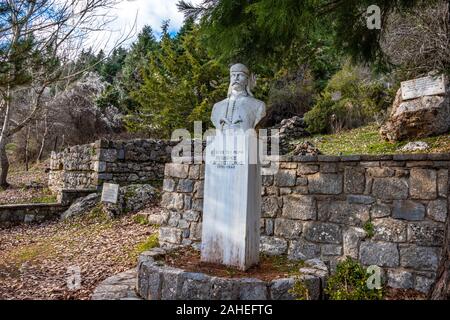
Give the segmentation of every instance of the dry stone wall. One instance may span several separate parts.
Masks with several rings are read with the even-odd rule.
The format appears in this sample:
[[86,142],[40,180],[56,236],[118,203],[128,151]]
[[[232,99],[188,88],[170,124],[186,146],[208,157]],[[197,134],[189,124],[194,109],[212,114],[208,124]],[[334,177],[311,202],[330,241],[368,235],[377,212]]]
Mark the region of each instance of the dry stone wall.
[[94,143],[67,148],[59,154],[53,153],[51,157],[49,179],[49,187],[54,191],[59,192],[65,189],[75,190],[80,189],[100,189],[104,182],[112,182],[124,185],[135,183],[147,183],[163,179],[164,169],[164,164],[170,161],[172,147],[176,142],[148,139],[139,139],[137,140],[121,140],[115,141],[99,140]]
[[[414,288],[426,293],[434,280],[444,236],[444,223],[449,210],[449,180],[450,154],[411,154],[407,155],[361,156],[304,156],[284,157],[280,163],[280,170],[275,175],[263,176],[261,234],[261,251],[272,255],[286,254],[291,257],[301,259],[322,258],[333,270],[339,260],[346,256],[353,257],[365,265],[377,265],[383,268],[388,285],[401,288]],[[181,244],[199,245],[201,238],[204,164],[181,164],[167,163],[165,169],[161,206],[167,209],[161,214],[149,217],[151,222],[160,225],[160,244],[168,247]]]

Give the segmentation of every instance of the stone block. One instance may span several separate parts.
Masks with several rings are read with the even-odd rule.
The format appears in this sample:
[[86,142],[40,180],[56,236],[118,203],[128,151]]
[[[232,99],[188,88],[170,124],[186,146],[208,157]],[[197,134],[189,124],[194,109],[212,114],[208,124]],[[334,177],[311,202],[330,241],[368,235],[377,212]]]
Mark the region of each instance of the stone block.
[[369,220],[369,206],[361,204],[351,204],[346,201],[318,201],[318,219],[321,221],[327,221],[342,224],[354,226],[362,226],[365,222]]
[[162,242],[166,242],[174,244],[177,244],[181,243],[181,230],[176,228],[170,227],[161,227],[159,230],[159,241]]
[[321,246],[321,251],[322,255],[327,256],[338,256],[342,255],[342,247],[341,245],[325,244]]
[[295,282],[294,278],[280,278],[282,279],[277,279],[272,281],[270,284],[269,288],[270,294],[270,299],[273,300],[294,300],[295,298],[290,292],[289,294],[289,290],[293,288]]
[[433,247],[425,247],[413,245],[409,245],[405,246],[400,246],[400,263],[402,267],[411,268],[415,270],[434,271],[437,269],[440,255],[439,257],[440,249]]
[[362,204],[367,205],[371,204],[375,202],[375,198],[371,197],[373,196],[363,195],[348,195],[347,198],[347,202],[351,204]]
[[376,241],[399,242],[406,242],[407,238],[407,225],[405,222],[397,220],[390,218],[386,218],[382,219],[378,219],[373,221],[374,229],[374,235],[372,240]]
[[187,300],[206,300],[210,299],[210,292],[212,283],[211,282],[211,277],[201,273],[185,272],[183,275],[184,279],[181,291],[181,295],[182,299]]
[[320,166],[320,172],[325,173],[336,173],[338,169],[336,163],[321,163]]
[[447,200],[441,199],[437,200],[434,200],[429,202],[427,208],[427,216],[436,221],[441,222],[445,222],[447,217],[448,212],[447,205]]
[[437,183],[438,191],[438,195],[441,197],[447,198],[448,197],[449,189],[449,170],[447,169],[439,169],[437,175],[437,179],[438,179]]
[[176,189],[175,188],[176,183],[174,179],[166,178],[163,181],[163,191],[172,192]]
[[413,221],[419,221],[424,219],[425,215],[425,206],[418,202],[410,200],[396,200],[392,203],[394,204],[392,216],[393,218],[398,219]]
[[293,194],[294,195],[283,196],[283,205],[282,216],[286,218],[302,220],[315,220],[317,213],[316,204],[314,198],[310,196],[297,195]]
[[318,165],[300,164],[299,162],[297,170],[297,175],[303,175],[316,173],[319,171],[319,167]]
[[416,283],[414,289],[421,292],[426,293],[428,293],[430,290],[435,280],[434,281],[434,277],[432,278],[431,278],[418,275],[416,277]]
[[164,208],[171,210],[182,210],[184,206],[184,195],[179,193],[171,193],[165,192],[167,193],[163,193],[161,200],[161,206]]
[[263,217],[276,217],[280,212],[281,214],[281,204],[282,200],[279,198],[275,196],[267,196],[262,198],[261,209],[262,218]]
[[185,164],[171,163],[167,163],[165,166],[165,170],[164,175],[167,177],[171,177],[180,178],[184,179],[188,177],[189,165]]
[[302,222],[294,220],[278,218],[276,219],[275,220],[275,227],[274,232],[275,236],[283,238],[292,239],[294,239],[300,237],[302,230]]
[[408,199],[408,180],[404,178],[399,178],[389,177],[387,178],[373,178],[372,193],[375,197],[382,199],[390,200],[401,199]]
[[370,210],[370,214],[372,219],[387,217],[391,215],[391,207],[388,205],[380,203],[377,203],[372,206]]
[[407,230],[408,236],[408,241],[419,245],[440,246],[443,244],[444,238],[444,226],[442,223],[423,221],[425,222],[410,223]]
[[193,191],[194,187],[194,181],[189,179],[180,179],[178,182],[177,191],[180,192],[184,192],[189,193]]
[[298,260],[304,260],[309,259],[316,258],[320,256],[320,246],[316,244],[308,242],[302,239],[298,240],[293,240],[289,242],[288,257],[289,259]]
[[270,255],[280,255],[286,253],[286,252],[288,245],[286,240],[285,239],[268,236],[261,236],[260,239],[260,251],[263,253]]
[[364,168],[356,167],[351,167],[347,166],[344,170],[344,192],[349,193],[362,193],[364,192],[365,184],[365,172]]
[[308,189],[311,194],[338,194],[342,193],[342,188],[343,178],[341,174],[329,173],[316,173],[308,176]]
[[344,256],[349,256],[355,259],[359,258],[358,257],[359,247],[361,240],[362,240],[367,237],[367,234],[365,230],[361,228],[355,227],[350,227],[343,231],[343,248]]
[[342,243],[342,234],[340,226],[335,224],[320,222],[306,222],[304,226],[303,232],[306,240],[311,241],[323,243],[331,243],[338,244]]
[[296,170],[279,170],[275,176],[275,185],[278,186],[282,187],[295,186],[296,180]]
[[267,300],[268,296],[268,291],[267,284],[263,281],[258,279],[252,278],[241,278],[237,280],[239,288],[239,295],[238,300]]
[[437,196],[437,174],[436,170],[426,169],[412,168],[410,171],[410,194],[412,198],[417,199],[435,199]]
[[388,287],[404,289],[410,289],[414,288],[414,277],[412,273],[407,271],[401,270],[392,269],[387,271],[387,285]]
[[397,267],[399,264],[399,252],[396,244],[383,242],[363,241],[360,246],[359,259],[363,265],[376,265],[380,267]]

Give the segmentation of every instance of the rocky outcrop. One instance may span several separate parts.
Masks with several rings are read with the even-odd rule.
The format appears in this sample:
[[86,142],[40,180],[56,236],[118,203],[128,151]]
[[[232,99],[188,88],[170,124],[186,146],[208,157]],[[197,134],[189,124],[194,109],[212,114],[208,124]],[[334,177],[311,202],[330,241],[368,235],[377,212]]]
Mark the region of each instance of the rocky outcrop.
[[279,142],[280,154],[286,154],[291,151],[292,147],[289,142],[300,137],[309,136],[309,134],[306,129],[305,123],[303,118],[296,116],[283,120],[278,124],[269,129],[279,129]]
[[400,141],[405,139],[418,138],[441,134],[450,130],[450,94],[447,88],[447,95],[438,95],[424,96],[408,100],[403,100],[401,89],[398,89],[389,118],[385,124],[380,128],[380,133],[383,138],[391,142]]

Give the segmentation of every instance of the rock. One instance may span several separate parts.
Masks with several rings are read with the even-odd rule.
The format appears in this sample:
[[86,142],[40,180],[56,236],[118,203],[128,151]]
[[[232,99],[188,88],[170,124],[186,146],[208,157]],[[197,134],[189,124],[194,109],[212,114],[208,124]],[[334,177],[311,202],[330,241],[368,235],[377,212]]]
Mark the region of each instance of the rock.
[[342,224],[354,226],[362,226],[365,222],[369,220],[369,206],[361,204],[357,204],[349,203],[346,201],[320,201],[318,204],[318,219],[321,221],[327,221]]
[[288,258],[294,260],[302,260],[315,258],[320,256],[320,246],[316,244],[308,242],[302,239],[298,240],[296,240],[290,241],[288,252]]
[[386,200],[403,199],[408,199],[409,189],[408,180],[404,178],[385,177],[387,178],[374,178],[372,189],[372,193],[375,197]]
[[283,197],[283,205],[282,216],[286,218],[302,220],[312,220],[316,219],[317,211],[314,198],[310,196],[296,195],[289,195]]
[[430,201],[428,204],[427,211],[427,215],[432,219],[439,222],[445,222],[447,217],[448,212],[447,207],[447,200],[433,200],[435,201]]
[[274,196],[266,196],[268,197],[263,197],[261,207],[261,216],[264,217],[276,217],[281,211],[280,204],[281,202],[278,197]]
[[342,191],[343,177],[341,174],[329,173],[316,173],[308,176],[308,188],[310,193],[315,194],[340,194]]
[[96,193],[92,193],[85,197],[77,199],[66,211],[61,214],[61,219],[65,220],[65,219],[90,212],[99,202],[100,200],[100,195]]
[[342,243],[342,234],[341,229],[338,225],[329,223],[317,222],[306,222],[304,228],[304,235],[306,240],[316,242],[338,244]]
[[373,222],[374,228],[374,235],[371,240],[377,241],[398,242],[406,242],[407,238],[407,232],[406,223],[401,221],[389,218],[384,219],[378,219]]
[[292,239],[300,237],[302,230],[302,222],[298,221],[294,221],[289,219],[276,218],[275,221],[274,232],[275,236],[281,237],[283,238]]
[[293,300],[296,298],[288,291],[294,286],[295,280],[292,278],[280,278],[282,279],[277,279],[272,281],[269,288],[270,292],[270,298],[273,300]]
[[450,128],[450,94],[426,96],[403,101],[402,96],[401,87],[397,92],[389,118],[385,124],[380,128],[380,133],[383,138],[392,142],[405,139],[418,138],[441,134],[447,132]]
[[238,280],[239,284],[239,300],[266,300],[268,292],[266,283],[258,279],[252,278],[242,278]]
[[387,286],[394,288],[409,289],[415,288],[414,287],[414,278],[412,273],[407,271],[399,270],[388,270],[387,273]]
[[424,219],[425,213],[425,209],[424,205],[418,202],[413,201],[409,200],[395,200],[393,210],[392,217],[396,219],[400,219],[414,221],[419,221]]
[[421,276],[416,276],[416,281],[415,290],[422,292],[427,293],[429,292],[435,280],[434,281],[434,277],[432,278],[425,277]]
[[295,156],[302,155],[300,156],[309,155],[317,155],[321,154],[320,150],[316,147],[310,142],[309,141],[305,141],[297,144],[292,152],[292,155],[297,155]]
[[398,250],[397,245],[393,243],[389,243],[368,241],[363,241],[360,246],[359,258],[362,264],[367,266],[372,265],[376,265],[380,267],[397,267],[399,264],[399,254]]
[[290,186],[294,186],[296,182],[296,170],[278,170],[277,174],[275,176],[275,185],[282,187]]
[[90,300],[142,300],[142,298],[138,297],[135,291],[135,287],[137,276],[135,268],[130,270],[126,271],[110,277],[103,281],[95,288],[93,293]]
[[432,246],[439,245],[443,244],[444,240],[444,227],[442,223],[423,221],[425,222],[420,222],[408,224],[408,241],[420,245],[428,245]]
[[168,227],[161,227],[159,230],[159,237],[158,237],[160,242],[166,242],[174,244],[179,244],[181,241],[181,230],[176,228]]
[[133,184],[121,187],[119,189],[118,201],[115,204],[111,203],[103,203],[103,211],[110,217],[116,217],[128,213],[136,212],[157,200],[157,190],[153,186],[146,184]]
[[344,174],[344,189],[346,193],[363,193],[365,188],[365,172],[364,168],[356,167],[345,167]]
[[367,237],[367,233],[364,229],[356,227],[350,227],[344,231],[343,236],[343,246],[344,256],[349,256],[353,258],[353,259],[357,259],[358,257],[358,251],[359,245],[361,240]]
[[260,239],[260,251],[263,253],[270,255],[280,255],[285,253],[287,249],[287,241],[281,238],[272,237],[266,236],[261,236]]
[[428,144],[428,143],[421,141],[413,141],[415,142],[410,142],[405,145],[397,150],[397,151],[404,152],[424,151],[430,148],[430,147]]
[[418,270],[431,271],[435,271],[438,265],[440,249],[433,247],[424,247],[413,245],[409,245],[400,247],[400,263],[402,267],[410,268]]
[[410,171],[410,194],[413,199],[435,199],[437,196],[437,174],[436,170],[428,169],[412,168]]

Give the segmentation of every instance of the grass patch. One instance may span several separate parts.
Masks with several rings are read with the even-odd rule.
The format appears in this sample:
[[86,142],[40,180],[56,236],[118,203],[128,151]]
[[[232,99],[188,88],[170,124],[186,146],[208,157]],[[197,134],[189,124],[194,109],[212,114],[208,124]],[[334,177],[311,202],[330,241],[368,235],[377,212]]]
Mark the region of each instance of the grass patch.
[[261,259],[264,263],[264,260],[273,265],[275,269],[279,272],[286,273],[292,275],[297,274],[299,269],[304,266],[304,261],[300,260],[291,260],[285,255],[279,255],[275,256],[267,255],[263,254],[262,256],[261,254]]
[[411,141],[422,141],[426,142],[430,145],[430,149],[425,151],[428,153],[441,153],[450,152],[450,132],[439,136],[423,138],[419,138],[395,143],[388,142],[382,139],[378,132],[380,127],[374,123],[369,125],[354,129],[340,132],[336,134],[316,135],[292,141],[291,144],[297,144],[306,140],[312,142],[324,155],[340,155],[363,154],[370,154],[374,155],[381,154],[391,154],[404,153],[397,150],[406,144]]
[[147,216],[139,214],[133,216],[133,221],[138,224],[145,225],[149,225],[149,222]]
[[30,199],[30,203],[56,203],[57,201],[57,196],[55,195],[41,195],[43,196],[33,197],[34,198]]
[[155,232],[146,239],[143,241],[137,244],[131,251],[128,256],[133,261],[135,261],[140,254],[151,249],[159,246],[158,232]]

